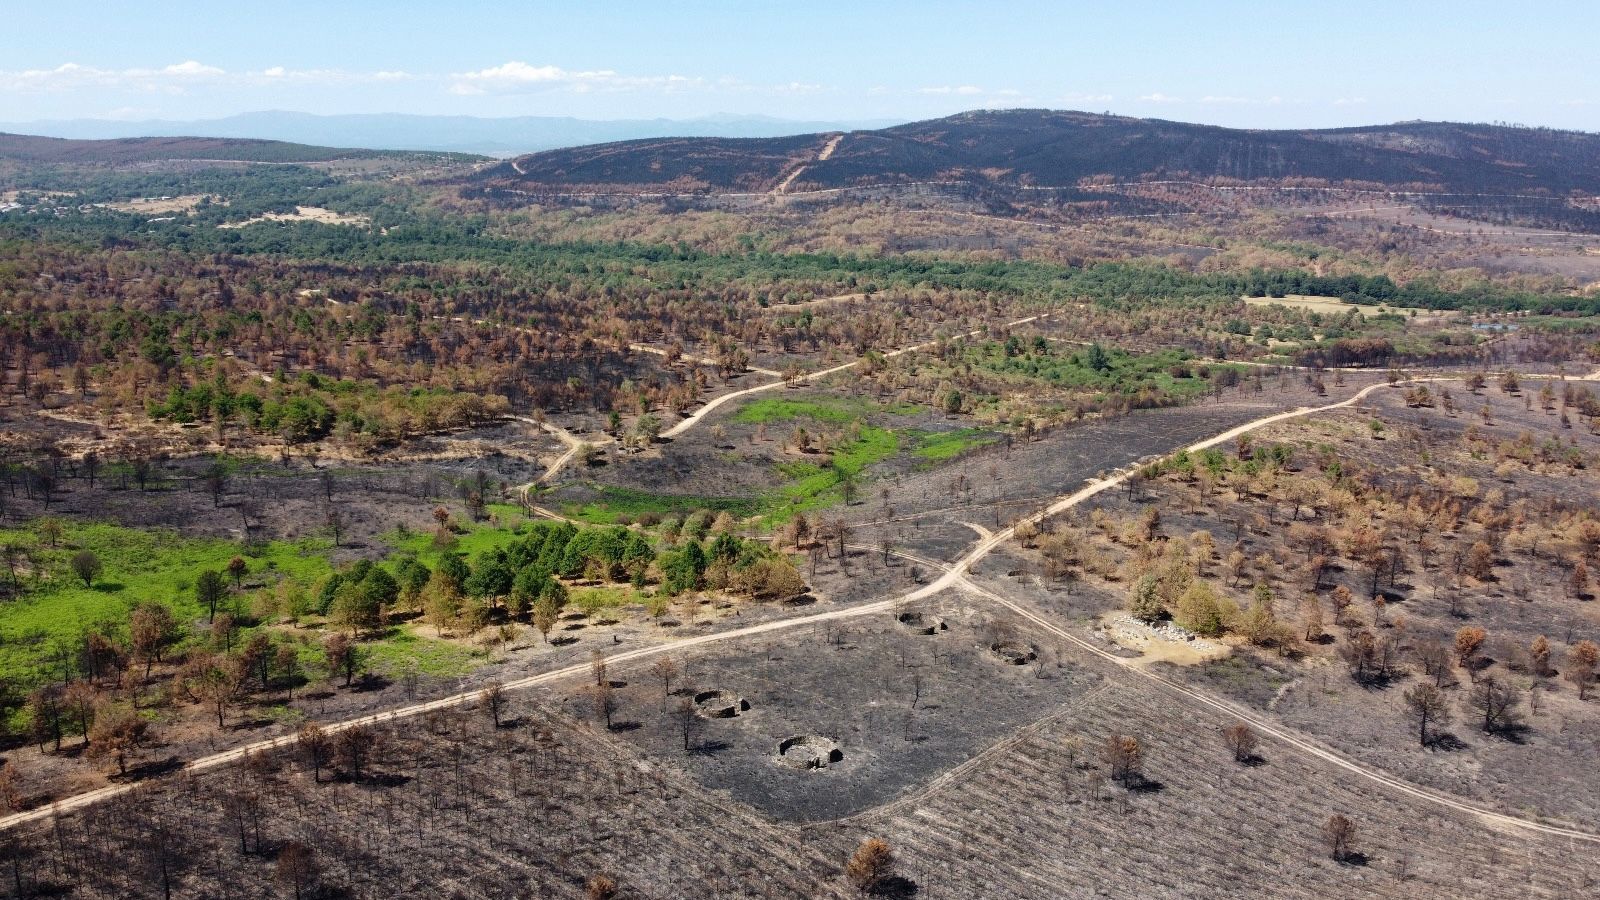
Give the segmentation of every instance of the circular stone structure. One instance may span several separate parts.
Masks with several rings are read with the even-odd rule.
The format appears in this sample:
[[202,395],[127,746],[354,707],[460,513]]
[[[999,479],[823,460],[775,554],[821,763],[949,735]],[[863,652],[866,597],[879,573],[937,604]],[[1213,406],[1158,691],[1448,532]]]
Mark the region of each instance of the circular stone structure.
[[923,635],[934,635],[942,631],[949,630],[946,621],[942,618],[918,612],[905,612],[896,616],[896,620],[899,624],[915,633]]
[[990,645],[990,650],[1002,661],[1012,665],[1020,666],[1025,665],[1037,658],[1037,651],[1030,645],[1011,642],[999,642]]
[[843,761],[844,755],[836,740],[818,735],[803,735],[789,738],[779,743],[777,760],[780,764],[790,768],[806,771],[826,768],[830,765]]
[[748,701],[728,691],[718,690],[709,690],[696,693],[694,699],[696,713],[703,718],[716,719],[733,718],[750,709]]

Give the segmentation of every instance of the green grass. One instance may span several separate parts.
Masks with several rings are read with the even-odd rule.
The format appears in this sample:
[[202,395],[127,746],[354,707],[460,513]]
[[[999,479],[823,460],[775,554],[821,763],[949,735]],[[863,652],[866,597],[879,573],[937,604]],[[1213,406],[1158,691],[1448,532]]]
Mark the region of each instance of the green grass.
[[528,520],[529,518],[518,505],[510,503],[490,503],[485,506],[488,514],[495,520],[501,524],[509,527]]
[[[245,557],[250,569],[245,582],[292,578],[309,585],[331,571],[325,541],[272,542],[247,550],[238,543],[224,540],[186,538],[172,532],[132,529],[109,524],[64,522],[64,532],[57,548],[47,546],[32,528],[0,529],[0,543],[28,547],[38,569],[36,582],[27,572],[19,572],[23,590],[18,598],[0,607],[0,678],[18,686],[32,683],[54,647],[72,644],[83,631],[98,626],[118,634],[125,629],[128,611],[138,602],[154,600],[169,604],[180,623],[196,621],[206,615],[192,592],[195,579],[202,570],[222,570],[235,555]],[[87,587],[71,573],[67,561],[81,549],[93,552],[105,568],[92,587]]]
[[[491,518],[481,523],[470,523],[464,533],[454,535],[453,551],[464,555],[470,560],[489,550],[506,545],[516,538],[518,526],[530,520],[518,507],[511,504],[488,504],[486,508]],[[433,543],[434,531],[396,531],[383,535],[383,541],[397,552],[416,555],[417,559],[432,568],[437,565],[441,552]]]
[[484,659],[483,652],[446,641],[429,638],[416,634],[407,626],[400,626],[380,640],[363,646],[369,670],[393,678],[410,669],[421,675],[436,677],[458,677],[474,670]]
[[[775,489],[744,497],[729,497],[661,494],[630,488],[590,485],[599,496],[586,502],[565,503],[563,513],[571,518],[595,524],[613,524],[623,517],[635,519],[648,513],[666,517],[681,517],[698,510],[724,511],[741,518],[759,515],[766,525],[781,524],[798,512],[809,512],[843,501],[845,479],[858,479],[867,468],[894,456],[902,448],[899,433],[885,428],[862,425],[856,439],[836,449],[827,465],[802,459],[783,462],[775,467],[786,482]],[[412,547],[422,548],[429,541],[426,536],[412,537]],[[472,542],[464,535],[461,548],[466,550]]]
[[630,585],[609,585],[574,587],[569,594],[569,605],[591,616],[603,609],[616,608],[643,602]]
[[[846,480],[855,481],[859,490],[866,490],[861,478],[869,467],[892,458],[909,446],[916,455],[930,464],[950,459],[963,451],[995,441],[994,435],[975,428],[940,434],[912,430],[898,431],[871,425],[860,425],[851,431],[857,436],[819,461],[798,458],[776,464],[775,469],[784,481],[779,487],[746,497],[723,497],[661,494],[611,486],[590,486],[600,495],[592,501],[566,503],[562,513],[572,518],[595,524],[613,524],[623,517],[637,518],[649,512],[664,517],[683,516],[697,510],[726,511],[738,517],[760,516],[765,527],[782,524],[798,513],[808,513],[844,502]],[[858,408],[869,404],[852,402],[774,400],[756,416],[755,421],[771,422],[793,417],[831,416],[846,408]],[[888,407],[894,414],[916,414],[918,406]],[[827,419],[831,421],[859,422],[854,415],[847,419]],[[417,547],[426,543],[426,538],[419,537]]]
[[828,507],[844,500],[844,482],[849,479],[858,481],[866,468],[895,456],[900,450],[900,437],[896,432],[872,426],[862,426],[858,439],[834,452],[830,465],[825,466],[805,461],[779,463],[778,470],[790,481],[765,499],[765,520],[769,525],[785,522],[795,514]]
[[[454,535],[453,551],[473,560],[485,551],[503,546],[515,538],[516,534],[511,525],[499,526],[488,523],[471,526],[465,533]],[[432,568],[437,566],[442,550],[434,545],[434,532],[413,531],[403,535],[392,532],[385,536],[385,541],[396,550],[415,554],[420,561]]]
[[868,414],[877,411],[899,416],[914,415],[924,409],[916,404],[901,403],[882,405],[863,398],[825,398],[811,399],[764,398],[747,403],[733,416],[733,421],[746,424],[770,424],[803,418],[830,424],[845,424],[862,419]]
[[918,439],[911,453],[929,465],[949,461],[971,450],[994,443],[998,437],[979,428],[965,428],[946,432],[913,432]]
[[596,485],[592,488],[598,493],[598,497],[586,503],[568,503],[563,508],[563,513],[572,518],[595,524],[614,524],[622,517],[637,518],[648,512],[664,517],[683,516],[700,509],[718,512],[726,511],[735,516],[744,517],[758,512],[761,504],[758,498],[660,494],[641,490],[611,486]]

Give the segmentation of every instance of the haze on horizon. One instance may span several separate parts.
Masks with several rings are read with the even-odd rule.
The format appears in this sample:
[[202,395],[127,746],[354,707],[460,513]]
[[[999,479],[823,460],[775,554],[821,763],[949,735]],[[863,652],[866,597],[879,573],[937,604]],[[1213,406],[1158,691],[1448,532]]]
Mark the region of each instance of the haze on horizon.
[[844,121],[929,118],[983,106],[1071,108],[1239,127],[1330,127],[1423,118],[1506,122],[1600,131],[1600,76],[1590,41],[1600,30],[1600,9],[1591,3],[1551,0],[1513,17],[1501,3],[1424,1],[1401,8],[1371,0],[1353,0],[1330,11],[1325,4],[1288,0],[1264,15],[1242,0],[1175,9],[1176,4],[1132,3],[1113,9],[1081,2],[817,2],[805,5],[699,0],[668,5],[459,2],[445,7],[417,2],[318,4],[297,0],[243,10],[184,0],[125,6],[66,0],[8,10],[11,38],[0,66],[0,121],[208,119],[273,108],[321,114],[410,113],[490,117],[569,116],[587,119],[689,119],[722,114]]

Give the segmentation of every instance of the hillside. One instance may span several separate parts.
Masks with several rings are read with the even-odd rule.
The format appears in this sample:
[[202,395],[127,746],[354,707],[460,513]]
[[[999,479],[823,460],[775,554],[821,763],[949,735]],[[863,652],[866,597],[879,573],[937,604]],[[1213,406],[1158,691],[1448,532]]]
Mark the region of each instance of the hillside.
[[779,138],[743,139],[679,138],[604,144],[531,154],[478,173],[473,180],[486,185],[526,189],[544,187],[703,191],[772,190],[803,166],[788,190],[821,189],[885,182],[956,180],[999,185],[1066,186],[1097,175],[1121,179],[1194,178],[1258,182],[1303,179],[1473,192],[1600,193],[1600,134],[1427,122],[1328,130],[1258,131],[1076,112],[1012,110],[971,112],[878,130],[847,132],[826,159],[818,158],[836,135],[826,133]]
[[221,138],[265,139],[323,146],[468,153],[505,157],[546,150],[590,144],[690,134],[707,137],[774,137],[801,133],[886,127],[900,120],[838,121],[802,121],[761,116],[724,115],[687,119],[624,119],[594,120],[560,116],[483,117],[459,115],[390,114],[321,115],[281,111],[261,111],[214,119],[121,121],[95,119],[0,122],[0,131],[77,139],[105,140],[129,137],[202,135]]
[[194,137],[147,137],[104,140],[80,140],[0,133],[0,160],[29,165],[122,165],[166,161],[214,161],[272,163],[313,163],[343,160],[423,155],[356,149],[321,147],[267,140]]

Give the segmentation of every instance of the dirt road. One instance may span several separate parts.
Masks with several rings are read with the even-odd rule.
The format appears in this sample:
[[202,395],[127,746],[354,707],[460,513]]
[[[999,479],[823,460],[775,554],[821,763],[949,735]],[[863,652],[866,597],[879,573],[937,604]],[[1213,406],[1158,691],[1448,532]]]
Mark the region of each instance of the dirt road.
[[822,149],[811,163],[803,163],[796,167],[771,193],[775,194],[786,194],[790,186],[812,163],[828,160],[832,156],[845,136],[843,133],[834,135]]
[[505,418],[535,426],[558,438],[568,449],[548,466],[538,479],[520,488],[524,493],[536,485],[546,483],[563,469],[586,445],[595,446],[610,442],[611,438],[607,435],[587,441],[558,426],[529,417],[514,415],[509,415]]
[[[664,357],[668,356],[668,351],[661,348],[639,343],[630,343],[629,346],[632,350],[649,353]],[[710,366],[718,366],[718,361],[713,358],[684,353],[682,358]],[[774,370],[753,366],[747,366],[747,371],[774,377],[781,377],[781,373]]]

